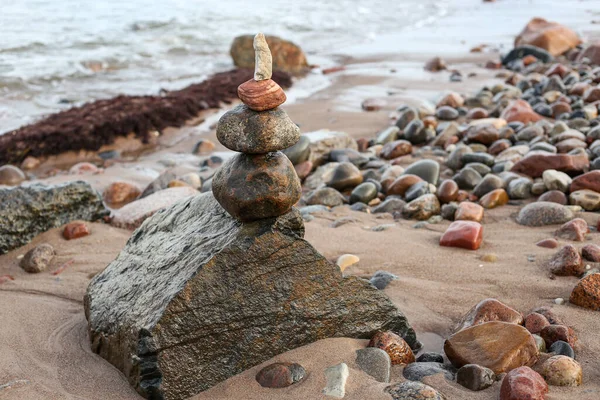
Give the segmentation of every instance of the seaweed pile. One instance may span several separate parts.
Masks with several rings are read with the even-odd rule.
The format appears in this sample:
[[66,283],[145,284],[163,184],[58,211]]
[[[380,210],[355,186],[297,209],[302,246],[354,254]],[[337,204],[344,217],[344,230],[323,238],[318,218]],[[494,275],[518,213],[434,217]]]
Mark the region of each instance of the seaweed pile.
[[[253,77],[253,69],[235,69],[217,74],[200,83],[191,85],[181,90],[165,92],[158,96],[134,96],[122,95],[109,99],[96,101],[55,114],[36,122],[0,136],[0,165],[8,163],[18,163],[28,156],[36,157],[54,155],[73,150],[97,150],[102,146],[112,143],[116,138],[133,134],[145,144],[149,141],[151,133],[155,131],[159,132],[168,127],[179,127],[202,111],[211,108],[218,108],[224,103],[228,104],[237,97],[237,87]],[[273,79],[284,88],[291,87],[291,76],[284,72],[274,72]]]

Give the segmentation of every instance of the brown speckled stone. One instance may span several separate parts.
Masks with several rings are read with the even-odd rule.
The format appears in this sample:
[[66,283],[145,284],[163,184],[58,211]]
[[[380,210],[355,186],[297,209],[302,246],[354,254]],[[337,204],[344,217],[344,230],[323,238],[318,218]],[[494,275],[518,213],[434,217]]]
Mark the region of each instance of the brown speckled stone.
[[580,276],[585,272],[581,257],[577,249],[572,245],[566,245],[557,252],[550,260],[548,264],[552,273],[559,276]]
[[261,386],[269,388],[282,388],[287,387],[302,380],[305,377],[306,373],[305,369],[300,365],[296,363],[273,363],[261,369],[256,376],[256,380]]
[[570,302],[579,306],[593,310],[600,311],[600,272],[595,274],[592,274],[580,280],[572,292],[570,298]]
[[369,347],[375,347],[384,350],[390,357],[392,365],[405,364],[409,364],[415,362],[415,357],[408,343],[401,337],[392,332],[384,332],[380,331],[373,336],[368,346]]
[[476,305],[469,311],[458,325],[457,331],[467,328],[474,325],[477,325],[492,321],[498,321],[522,325],[523,321],[523,314],[495,299],[489,298],[483,300]]
[[301,198],[301,185],[293,166],[287,157],[282,152],[272,152],[266,154],[254,155],[238,154],[227,160],[214,176],[212,184],[213,194],[221,206],[231,215],[244,222],[283,215]]
[[543,338],[546,343],[546,347],[549,348],[555,341],[561,340],[566,342],[573,347],[577,341],[577,337],[573,329],[567,326],[563,325],[550,325],[545,327],[541,330],[539,335]]

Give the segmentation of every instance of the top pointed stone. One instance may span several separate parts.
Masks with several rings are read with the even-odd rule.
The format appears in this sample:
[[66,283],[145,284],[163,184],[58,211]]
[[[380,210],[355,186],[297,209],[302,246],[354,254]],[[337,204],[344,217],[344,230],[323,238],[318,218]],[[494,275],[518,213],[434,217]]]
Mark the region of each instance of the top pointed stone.
[[259,81],[271,79],[272,75],[272,56],[264,34],[258,33],[254,39],[253,45],[255,52],[255,67],[254,80]]

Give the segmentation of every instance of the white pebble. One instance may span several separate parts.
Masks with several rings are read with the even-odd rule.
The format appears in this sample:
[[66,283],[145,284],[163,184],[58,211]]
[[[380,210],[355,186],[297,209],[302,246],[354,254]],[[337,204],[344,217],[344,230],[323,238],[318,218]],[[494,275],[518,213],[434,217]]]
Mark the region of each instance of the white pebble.
[[566,301],[562,298],[557,298],[554,300],[555,304],[560,305],[564,304],[565,302]]
[[590,270],[591,268],[591,264],[590,266],[589,264],[585,266],[585,268],[586,270]]
[[360,260],[358,256],[351,254],[346,254],[339,256],[336,263],[342,272],[347,268],[352,265],[358,263]]
[[340,364],[330,367],[325,370],[325,376],[327,381],[326,386],[323,390],[323,394],[334,397],[339,398],[343,398],[345,395],[345,387],[347,379],[349,375],[349,370],[348,366],[344,363],[340,363]]

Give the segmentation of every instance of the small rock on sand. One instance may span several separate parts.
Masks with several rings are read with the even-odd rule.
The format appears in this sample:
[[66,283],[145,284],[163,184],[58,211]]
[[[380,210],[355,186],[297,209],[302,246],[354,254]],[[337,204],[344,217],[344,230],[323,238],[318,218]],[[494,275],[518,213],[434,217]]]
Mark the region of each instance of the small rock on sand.
[[344,363],[340,363],[340,364],[330,367],[325,370],[325,376],[327,381],[326,386],[323,390],[324,395],[333,397],[338,398],[343,398],[345,395],[345,388],[346,382],[349,376],[349,370],[348,366]]
[[35,247],[27,252],[20,262],[20,266],[27,272],[32,273],[38,273],[47,269],[55,254],[54,248],[50,244],[44,243]]

